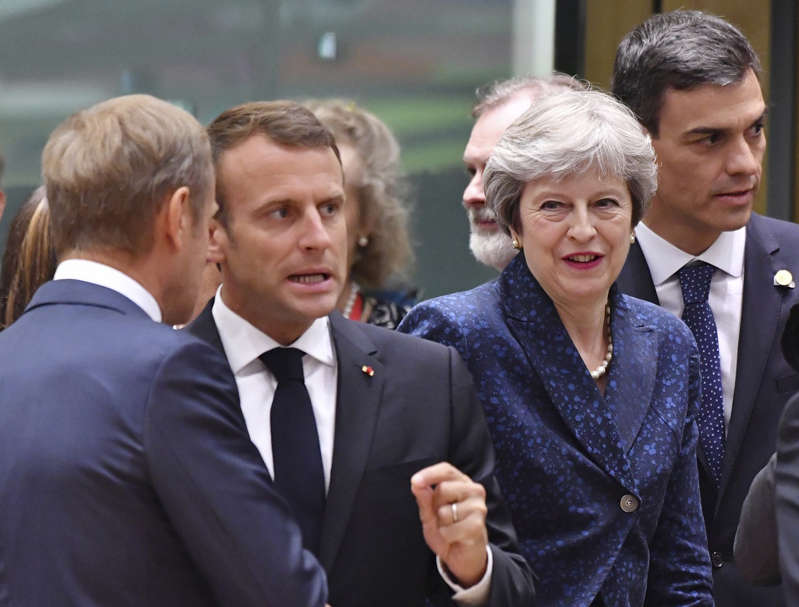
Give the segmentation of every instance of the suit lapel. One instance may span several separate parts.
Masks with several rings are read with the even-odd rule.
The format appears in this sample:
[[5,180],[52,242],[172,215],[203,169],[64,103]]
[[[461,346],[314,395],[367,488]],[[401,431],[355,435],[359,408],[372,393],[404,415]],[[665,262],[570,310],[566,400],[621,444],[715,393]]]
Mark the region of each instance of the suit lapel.
[[[616,282],[619,289],[622,293],[659,305],[659,300],[646,259],[638,242],[631,245],[626,262]],[[710,475],[708,464],[700,444],[697,444],[697,456],[699,464]]]
[[614,311],[611,325],[613,337],[614,354],[605,395],[605,399],[614,409],[617,428],[626,454],[631,449],[651,403],[657,372],[657,341],[652,326],[644,323],[631,312],[623,297],[615,288],[611,293]]
[[616,282],[621,292],[659,305],[659,301],[654,284],[652,280],[648,265],[638,242],[634,242],[631,246],[624,266]]
[[[522,255],[516,257],[499,279],[502,301],[509,325],[534,370],[540,378],[554,408],[593,462],[631,491],[636,488],[631,468],[625,453],[624,444],[618,432],[613,413],[601,395],[558,316],[553,304],[529,272]],[[625,425],[628,435],[637,415],[633,414]]]
[[[331,572],[349,521],[353,505],[368,459],[378,417],[385,378],[385,369],[377,357],[377,349],[359,329],[355,323],[333,313],[330,317],[332,334],[338,362],[338,384],[334,443],[331,476],[324,517],[319,559],[326,571]],[[364,366],[371,368],[364,371]]]
[[215,347],[225,356],[224,347],[212,314],[212,310],[214,299],[213,297],[194,321],[187,325],[185,330]]
[[[338,364],[338,384],[336,406],[334,444],[330,483],[326,502],[319,553],[319,560],[327,572],[331,572],[348,524],[353,505],[368,459],[379,411],[385,378],[385,368],[377,357],[377,349],[353,321],[346,320],[336,312],[330,315],[331,331]],[[216,347],[224,354],[224,348],[211,312],[213,298],[197,318],[187,326],[186,330]],[[373,374],[363,370],[364,366],[370,368]]]
[[727,445],[717,501],[717,509],[732,471],[753,411],[769,353],[775,340],[778,339],[777,330],[784,298],[781,288],[773,286],[773,276],[777,270],[779,246],[776,240],[761,222],[761,218],[753,213],[747,228],[744,264],[744,286],[740,329],[739,333],[736,378],[732,412],[727,434]]

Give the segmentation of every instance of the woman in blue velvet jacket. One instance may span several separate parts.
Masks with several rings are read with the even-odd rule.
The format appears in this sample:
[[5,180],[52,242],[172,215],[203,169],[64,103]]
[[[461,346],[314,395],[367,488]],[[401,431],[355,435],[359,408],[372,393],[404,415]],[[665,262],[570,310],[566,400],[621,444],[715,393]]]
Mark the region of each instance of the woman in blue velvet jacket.
[[467,292],[448,295],[417,305],[399,329],[456,347],[472,371],[491,428],[498,459],[497,471],[524,553],[538,577],[537,592],[540,606],[625,606],[713,605],[711,572],[699,497],[696,457],[697,429],[695,421],[700,401],[699,357],[692,334],[680,320],[658,307],[619,293],[613,284],[625,261],[633,229],[656,188],[656,167],[651,142],[631,113],[608,95],[595,91],[569,91],[537,102],[505,132],[486,168],[486,200],[521,251],[497,280]]

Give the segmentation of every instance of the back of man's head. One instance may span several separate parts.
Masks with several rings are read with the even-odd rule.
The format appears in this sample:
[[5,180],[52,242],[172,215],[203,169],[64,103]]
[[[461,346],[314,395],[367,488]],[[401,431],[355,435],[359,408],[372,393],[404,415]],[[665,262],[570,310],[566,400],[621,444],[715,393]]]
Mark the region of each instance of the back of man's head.
[[655,138],[658,134],[658,120],[664,94],[669,88],[684,90],[708,84],[724,86],[740,81],[750,69],[759,74],[760,65],[757,55],[746,38],[736,27],[719,17],[699,11],[676,10],[671,12],[654,15],[627,34],[617,49],[612,80],[612,92],[635,112],[641,122]]
[[505,104],[511,99],[519,95],[525,95],[532,99],[569,90],[581,90],[585,88],[584,84],[572,76],[556,72],[547,77],[521,76],[499,81],[495,81],[477,89],[476,94],[476,100],[471,113],[475,120],[488,111]]
[[148,252],[153,244],[154,221],[167,196],[183,185],[189,188],[191,209],[196,222],[200,217],[213,181],[210,146],[204,129],[190,114],[171,104],[147,95],[130,95],[107,100],[71,116],[53,131],[43,151],[42,168],[50,208],[53,239],[58,257],[70,252],[121,251],[134,257]]
[[[309,109],[293,101],[279,100],[269,101],[249,102],[229,109],[220,114],[207,128],[211,144],[214,162],[218,170],[221,155],[254,136],[263,136],[275,143],[289,147],[308,148],[331,147],[340,163],[340,154],[333,135],[316,117]],[[217,175],[216,197],[219,208],[217,217],[223,225],[228,221],[224,180],[223,176]]]

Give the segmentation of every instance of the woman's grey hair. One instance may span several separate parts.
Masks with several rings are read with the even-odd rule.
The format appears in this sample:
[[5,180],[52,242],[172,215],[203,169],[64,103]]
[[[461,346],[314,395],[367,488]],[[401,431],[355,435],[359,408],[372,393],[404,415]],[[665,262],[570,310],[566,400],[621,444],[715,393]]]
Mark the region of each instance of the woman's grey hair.
[[495,148],[485,170],[484,179],[487,205],[494,210],[500,223],[507,232],[511,226],[519,232],[519,205],[521,194],[527,183],[541,179],[561,180],[594,169],[602,176],[617,177],[626,182],[632,199],[632,227],[640,220],[657,187],[657,169],[651,140],[628,108],[603,91],[566,91],[541,99],[515,121],[506,131]]
[[351,146],[361,160],[363,171],[360,183],[353,184],[358,191],[361,204],[360,214],[372,228],[367,246],[358,247],[350,270],[352,279],[367,288],[385,288],[391,279],[406,279],[414,259],[409,230],[410,205],[408,201],[409,187],[401,169],[399,145],[389,128],[378,117],[348,100],[330,99],[326,100],[309,100],[304,103],[333,134],[339,146]]

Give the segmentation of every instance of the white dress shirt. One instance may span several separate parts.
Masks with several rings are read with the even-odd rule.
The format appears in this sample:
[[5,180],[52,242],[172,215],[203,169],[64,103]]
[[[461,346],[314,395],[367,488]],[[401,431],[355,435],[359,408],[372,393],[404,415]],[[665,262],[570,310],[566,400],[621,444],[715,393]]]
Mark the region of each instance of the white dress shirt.
[[[270,415],[272,402],[277,386],[277,381],[272,373],[268,371],[258,357],[262,354],[281,345],[234,312],[225,304],[218,289],[212,309],[212,314],[238,388],[241,407],[250,437],[260,453],[270,475],[274,478]],[[337,384],[337,363],[330,334],[328,317],[317,319],[291,346],[306,353],[302,360],[305,383],[311,402],[319,440],[326,492],[329,487],[332,464]]]
[[155,322],[161,322],[162,316],[160,306],[154,297],[138,282],[126,274],[110,266],[100,263],[83,259],[68,259],[58,265],[54,275],[54,280],[67,279],[73,279],[91,283],[108,288],[117,292],[129,299],[138,306]]
[[746,235],[746,228],[721,233],[714,243],[700,255],[694,256],[679,249],[658,235],[640,221],[634,230],[649,268],[659,301],[661,306],[680,317],[684,307],[682,293],[677,272],[684,266],[696,260],[701,260],[716,267],[717,271],[712,276],[708,301],[716,322],[719,347],[725,428],[729,425],[732,410],[737,366],[738,344],[742,311],[744,276],[744,259]]
[[[258,358],[263,352],[283,346],[230,309],[223,301],[220,285],[212,307],[212,314],[238,388],[241,407],[251,440],[259,451],[270,474],[274,478],[270,417],[271,405],[277,386],[277,380]],[[316,423],[323,466],[326,491],[329,489],[335,429],[335,415],[337,391],[337,363],[329,327],[329,320],[326,316],[318,319],[290,346],[307,353],[303,358],[303,371]],[[452,598],[459,604],[467,606],[484,604],[488,597],[493,566],[493,555],[487,547],[488,559],[486,573],[476,585],[465,589],[454,582],[444,569],[440,560],[436,559],[440,575],[455,593]]]

